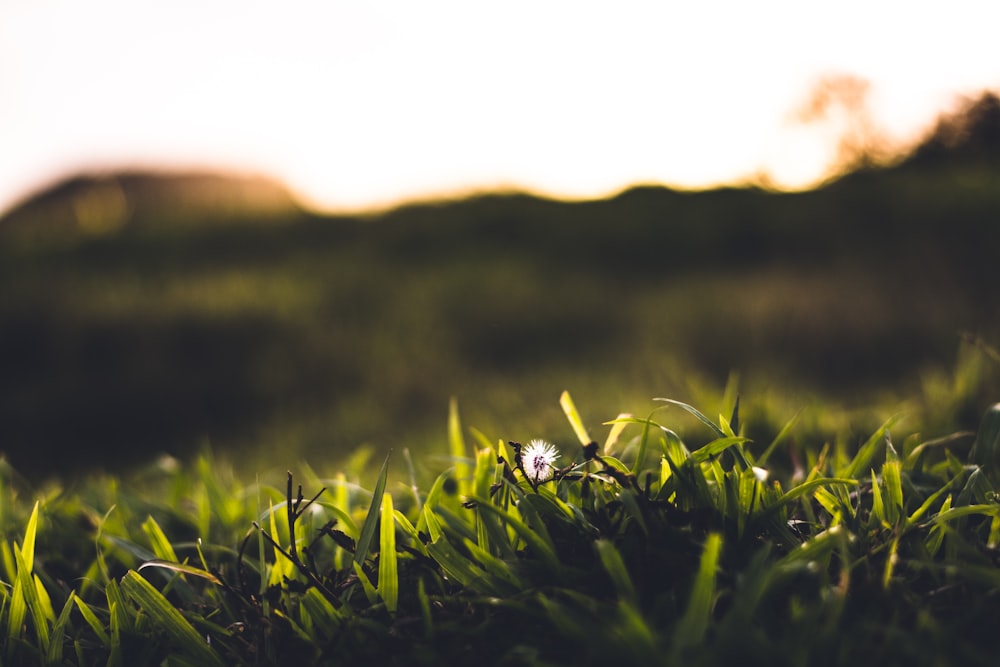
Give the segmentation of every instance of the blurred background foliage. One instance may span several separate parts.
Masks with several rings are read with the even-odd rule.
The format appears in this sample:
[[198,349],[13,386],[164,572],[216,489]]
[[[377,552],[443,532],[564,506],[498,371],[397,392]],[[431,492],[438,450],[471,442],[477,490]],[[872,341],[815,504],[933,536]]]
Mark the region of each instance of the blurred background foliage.
[[656,395],[686,400],[711,413],[719,393],[737,373],[747,427],[764,444],[802,407],[819,404],[823,416],[866,433],[915,395],[932,404],[949,388],[954,399],[933,406],[927,428],[973,428],[988,403],[1000,399],[999,369],[991,349],[1000,339],[1000,130],[1000,103],[986,94],[942,121],[917,149],[887,166],[865,164],[811,192],[778,193],[759,186],[684,193],[657,186],[635,187],[603,201],[560,202],[518,193],[493,193],[460,200],[417,203],[368,215],[324,216],[301,210],[280,186],[259,178],[206,174],[115,173],[72,178],[28,200],[0,220],[0,450],[16,467],[34,476],[130,466],[168,452],[184,457],[209,442],[253,467],[342,458],[364,442],[382,450],[441,440],[450,397],[458,397],[465,421],[493,438],[573,440],[556,400],[568,388],[593,429],[622,411],[648,413]]

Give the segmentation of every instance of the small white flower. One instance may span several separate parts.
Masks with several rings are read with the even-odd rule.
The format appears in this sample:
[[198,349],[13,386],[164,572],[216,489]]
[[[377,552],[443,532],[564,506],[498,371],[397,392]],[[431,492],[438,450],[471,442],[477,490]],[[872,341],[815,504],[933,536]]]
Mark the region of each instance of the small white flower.
[[539,439],[534,439],[525,447],[522,453],[522,465],[527,477],[534,485],[547,481],[552,478],[555,467],[554,464],[560,455],[553,445]]
[[755,466],[751,468],[753,474],[758,481],[762,483],[768,479],[769,473],[766,469]]

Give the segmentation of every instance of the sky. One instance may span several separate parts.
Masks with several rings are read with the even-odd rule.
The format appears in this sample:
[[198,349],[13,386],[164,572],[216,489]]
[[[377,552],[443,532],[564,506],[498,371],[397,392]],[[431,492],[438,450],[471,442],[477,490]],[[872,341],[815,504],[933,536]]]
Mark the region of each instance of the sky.
[[377,208],[408,200],[512,188],[563,198],[602,197],[641,182],[700,189],[761,178],[785,188],[807,187],[828,172],[843,120],[803,123],[796,115],[820,77],[846,74],[869,82],[867,104],[873,124],[898,145],[913,141],[962,96],[1000,87],[996,36],[1000,6],[995,0],[842,0],[838,3],[803,0],[617,2],[397,0],[257,0],[0,0],[0,214],[32,192],[79,171],[142,167],[222,169],[275,176],[311,207],[331,211]]

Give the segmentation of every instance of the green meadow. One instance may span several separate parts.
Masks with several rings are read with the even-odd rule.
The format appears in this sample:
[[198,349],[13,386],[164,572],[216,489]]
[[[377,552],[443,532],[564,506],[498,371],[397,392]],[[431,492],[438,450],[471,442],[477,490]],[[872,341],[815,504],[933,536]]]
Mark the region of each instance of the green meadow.
[[276,195],[269,209],[243,205],[223,179],[212,180],[213,203],[190,204],[191,178],[132,173],[78,179],[42,194],[0,222],[0,665],[429,664],[581,665],[623,661],[633,664],[907,665],[992,664],[1000,650],[1000,407],[1000,260],[1000,147],[981,123],[942,148],[940,132],[896,166],[857,170],[810,192],[778,193],[753,186],[691,193],[644,185],[598,201],[561,202],[519,193],[493,193],[351,216],[317,216]]

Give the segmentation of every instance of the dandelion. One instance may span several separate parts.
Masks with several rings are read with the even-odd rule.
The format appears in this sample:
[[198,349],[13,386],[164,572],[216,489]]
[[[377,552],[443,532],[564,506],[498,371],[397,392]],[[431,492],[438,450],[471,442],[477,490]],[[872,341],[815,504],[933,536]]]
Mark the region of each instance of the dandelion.
[[538,484],[547,481],[552,478],[554,470],[554,462],[559,458],[559,454],[553,445],[539,439],[529,441],[522,454],[523,469],[529,481],[533,484]]

